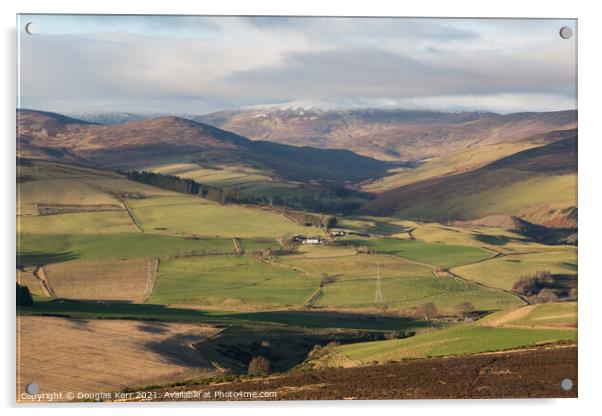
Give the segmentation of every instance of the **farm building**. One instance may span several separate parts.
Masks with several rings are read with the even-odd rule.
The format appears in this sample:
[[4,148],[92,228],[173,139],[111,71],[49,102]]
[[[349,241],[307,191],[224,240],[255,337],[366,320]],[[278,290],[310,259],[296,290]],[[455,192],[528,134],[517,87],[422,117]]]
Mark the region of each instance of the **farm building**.
[[301,242],[304,244],[318,245],[323,243],[323,239],[320,237],[309,237],[305,239]]

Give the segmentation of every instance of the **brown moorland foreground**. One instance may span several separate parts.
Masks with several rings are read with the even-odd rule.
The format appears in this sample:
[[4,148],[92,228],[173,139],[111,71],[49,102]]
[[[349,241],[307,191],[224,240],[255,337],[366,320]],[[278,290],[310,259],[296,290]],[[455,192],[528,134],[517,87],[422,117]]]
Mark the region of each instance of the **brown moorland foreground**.
[[191,345],[216,334],[220,330],[206,325],[176,323],[144,322],[129,320],[90,320],[53,317],[41,317],[19,316],[17,320],[17,400],[29,382],[39,385],[39,393],[62,392],[114,392],[126,387],[170,382],[215,374],[215,367],[201,357]]
[[[321,400],[366,399],[381,400],[392,399],[513,398],[540,398],[577,397],[577,345],[558,345],[522,350],[444,358],[422,359],[390,364],[351,368],[340,368],[301,372],[261,379],[196,387],[190,386],[166,389],[158,392],[159,395],[172,394],[179,392],[199,391],[210,396],[207,400],[222,400],[231,393],[244,392],[276,392],[275,400]],[[561,390],[560,383],[565,378],[571,379],[575,386],[569,391]]]

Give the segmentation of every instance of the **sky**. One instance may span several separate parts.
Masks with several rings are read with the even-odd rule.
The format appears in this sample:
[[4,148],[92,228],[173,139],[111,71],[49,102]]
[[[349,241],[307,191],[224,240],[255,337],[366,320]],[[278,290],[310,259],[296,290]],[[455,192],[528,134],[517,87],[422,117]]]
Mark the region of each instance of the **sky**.
[[[451,111],[474,110],[504,113],[523,111],[550,111],[576,108],[576,20],[366,18],[158,16],[72,15],[21,15],[18,19],[19,65],[19,107],[75,114],[90,112],[125,111],[144,113],[201,114],[250,106],[294,103],[339,108],[351,107],[418,108]],[[564,26],[572,28],[575,35],[566,41],[559,36],[559,29]],[[32,21],[35,26],[35,34],[27,34],[24,27]]]

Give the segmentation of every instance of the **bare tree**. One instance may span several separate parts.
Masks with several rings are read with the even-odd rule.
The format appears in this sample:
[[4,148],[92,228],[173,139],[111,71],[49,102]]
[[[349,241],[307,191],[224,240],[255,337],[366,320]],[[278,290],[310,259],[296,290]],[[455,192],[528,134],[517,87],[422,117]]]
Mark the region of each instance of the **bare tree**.
[[431,302],[422,305],[418,307],[417,311],[419,315],[424,317],[425,321],[426,320],[430,319],[438,314],[438,312],[435,304]]
[[470,302],[462,302],[456,306],[456,310],[458,311],[458,314],[464,317],[470,315],[473,311],[474,313],[475,309],[474,305]]

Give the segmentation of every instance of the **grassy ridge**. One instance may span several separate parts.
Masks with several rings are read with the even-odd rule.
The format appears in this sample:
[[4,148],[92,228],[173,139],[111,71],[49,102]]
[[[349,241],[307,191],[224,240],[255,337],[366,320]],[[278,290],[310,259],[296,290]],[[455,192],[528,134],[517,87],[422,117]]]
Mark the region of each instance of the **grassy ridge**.
[[21,215],[38,215],[37,203],[54,204],[79,204],[84,205],[107,204],[119,204],[120,200],[118,195],[124,193],[135,193],[141,195],[175,195],[175,193],[128,180],[123,176],[112,172],[39,160],[30,160],[20,159],[18,174],[18,184],[17,213]]
[[474,170],[450,175],[441,176],[407,184],[381,193],[376,198],[361,209],[365,214],[390,215],[403,218],[437,220],[457,219],[462,220],[479,218],[496,214],[506,214],[518,216],[532,222],[541,223],[559,216],[559,211],[576,206],[577,168],[577,150],[576,130],[563,132],[566,138],[541,146],[521,151]]
[[287,194],[295,191],[297,185],[283,181],[279,181],[255,171],[247,169],[241,166],[238,171],[235,167],[227,169],[213,169],[201,168],[199,165],[190,163],[174,163],[151,168],[150,170],[154,172],[179,176],[179,177],[192,179],[205,184],[221,188],[231,188],[235,187],[257,196],[269,196]]
[[155,198],[143,200],[129,200],[128,204],[137,221],[145,231],[152,231],[193,234],[228,237],[280,237],[287,234],[307,233],[307,228],[299,225],[279,215],[264,210],[234,205],[226,205],[212,204],[197,198],[183,198]]
[[452,174],[477,168],[485,164],[506,156],[537,146],[535,143],[523,142],[518,143],[503,143],[492,145],[481,145],[473,147],[469,147],[456,152],[426,160],[424,163],[413,169],[399,169],[390,171],[392,174],[381,179],[364,185],[363,189],[367,191],[376,192],[381,192],[422,180],[447,174]]
[[407,358],[418,358],[475,353],[508,349],[563,340],[576,340],[576,331],[572,330],[517,329],[507,328],[491,328],[474,325],[461,325],[438,331],[433,331],[415,336],[407,339],[373,342],[344,346],[337,348],[337,352],[359,363],[380,362],[385,362],[389,360],[399,360]]
[[[352,344],[338,347],[330,354],[320,360],[319,365],[357,365],[375,362],[382,363],[393,360],[467,354],[518,348],[539,344],[561,341],[576,341],[577,337],[576,324],[577,323],[576,303],[531,305],[495,313],[473,323],[461,324],[443,329],[421,333],[411,338]],[[520,326],[516,326],[519,317]]]

